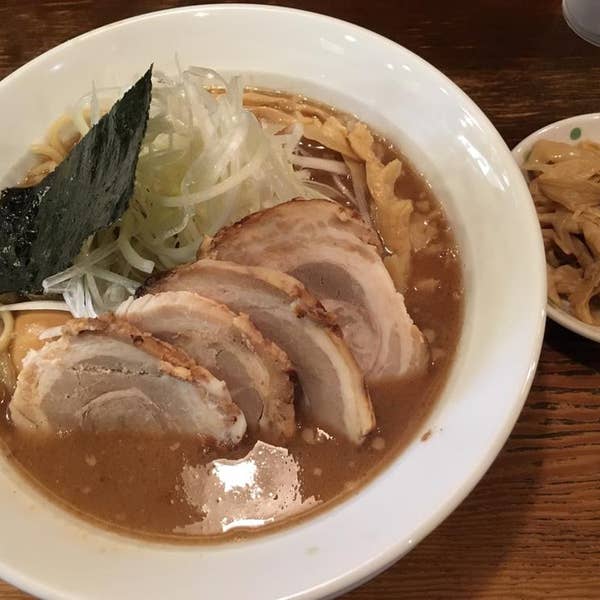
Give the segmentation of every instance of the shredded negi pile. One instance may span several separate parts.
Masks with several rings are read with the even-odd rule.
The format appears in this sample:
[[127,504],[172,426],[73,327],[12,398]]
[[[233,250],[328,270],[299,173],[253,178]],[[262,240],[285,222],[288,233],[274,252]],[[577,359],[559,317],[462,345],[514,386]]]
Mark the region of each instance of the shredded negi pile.
[[[299,197],[337,199],[354,206],[368,222],[373,222],[384,240],[395,240],[392,246],[384,244],[385,262],[400,292],[406,288],[412,250],[418,251],[428,246],[435,252],[439,213],[414,210],[413,200],[396,197],[395,185],[402,172],[402,163],[396,159],[385,163],[381,145],[363,123],[297,96],[245,90],[239,76],[227,81],[210,69],[191,67],[173,78],[155,71],[148,119],[135,170],[135,185],[126,211],[108,222],[99,223],[64,270],[47,274],[41,285],[47,297],[61,296],[72,315],[93,317],[112,310],[133,293],[149,274],[194,260],[203,238],[250,213]],[[103,113],[113,114],[121,89],[94,90],[50,128],[45,142],[31,148],[41,159],[24,180],[26,185],[43,186],[72,159],[71,147],[79,148],[94,134]],[[27,308],[57,308],[56,303],[29,303]],[[310,147],[320,150],[319,156],[311,155]]]
[[[302,195],[313,197],[320,194],[311,189],[295,172],[289,158],[298,140],[299,131],[277,136],[263,128],[254,116],[242,107],[242,83],[237,77],[228,84],[211,70],[191,68],[175,80],[159,73],[154,81],[153,97],[146,135],[139,154],[135,190],[128,209],[121,220],[112,227],[97,233],[84,247],[73,268],[48,278],[44,283],[44,292],[62,294],[70,309],[76,316],[91,316],[113,309],[133,292],[148,274],[193,260],[204,235],[215,233],[223,225],[250,212]],[[209,87],[219,87],[226,92],[218,96],[210,93]]]
[[548,295],[551,302],[588,324],[600,325],[600,145],[587,141],[574,145],[542,140],[535,144],[524,166],[530,175],[530,191],[534,200],[541,226],[546,252],[548,279]]

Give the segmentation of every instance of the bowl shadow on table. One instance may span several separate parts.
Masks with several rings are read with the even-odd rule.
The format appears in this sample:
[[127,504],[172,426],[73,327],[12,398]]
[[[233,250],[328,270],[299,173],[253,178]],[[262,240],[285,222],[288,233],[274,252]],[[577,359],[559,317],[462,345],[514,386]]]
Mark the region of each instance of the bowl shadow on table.
[[600,343],[588,339],[574,333],[558,324],[548,320],[547,323],[545,337],[545,342],[547,346],[560,353],[574,363],[580,364],[596,373],[600,373]]
[[[573,398],[560,400],[558,388],[569,388],[568,377],[579,377],[580,386],[588,385],[600,370],[600,346],[548,321],[543,354],[533,385],[523,411],[506,445],[488,472],[472,493],[444,523],[409,554],[391,568],[388,572],[345,596],[345,600],[383,599],[438,600],[482,597],[486,591],[493,597],[511,597],[515,590],[528,586],[534,564],[536,585],[553,572],[553,563],[545,553],[554,526],[548,517],[547,500],[549,493],[543,486],[564,482],[561,461],[572,459],[570,454],[557,458],[557,437],[571,433],[559,424]],[[582,391],[573,383],[575,394]]]

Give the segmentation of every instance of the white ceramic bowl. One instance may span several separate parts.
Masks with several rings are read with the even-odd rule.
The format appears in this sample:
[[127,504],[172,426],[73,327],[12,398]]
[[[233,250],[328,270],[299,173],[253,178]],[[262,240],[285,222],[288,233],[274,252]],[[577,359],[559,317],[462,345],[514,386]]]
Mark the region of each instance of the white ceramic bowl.
[[295,527],[242,543],[188,547],[145,543],[99,530],[52,505],[0,460],[0,577],[44,598],[152,599],[177,598],[242,598],[249,600],[328,597],[367,580],[411,549],[458,505],[486,471],[511,431],[530,386],[543,336],[546,296],[544,258],[539,227],[525,183],[502,139],[477,106],[440,72],[407,50],[358,26],[309,13],[280,8],[242,5],[192,7],[142,16],[99,29],[60,46],[26,65],[0,83],[0,173],[5,173],[22,156],[30,141],[40,137],[49,123],[92,85],[118,85],[130,82],[153,61],[158,67],[172,69],[175,51],[182,64],[199,64],[248,75],[248,82],[301,92],[355,113],[396,142],[427,177],[453,223],[464,264],[466,315],[458,354],[442,398],[423,430],[433,431],[427,442],[416,439],[397,460],[369,485],[342,504]]
[[[600,142],[600,113],[592,113],[572,117],[550,124],[531,134],[517,145],[512,152],[515,159],[520,167],[524,164],[528,155],[536,141],[543,139],[567,143],[576,143],[584,139]],[[557,323],[570,330],[593,341],[600,342],[600,327],[587,324],[581,321],[558,306],[548,302],[547,307],[548,316]]]

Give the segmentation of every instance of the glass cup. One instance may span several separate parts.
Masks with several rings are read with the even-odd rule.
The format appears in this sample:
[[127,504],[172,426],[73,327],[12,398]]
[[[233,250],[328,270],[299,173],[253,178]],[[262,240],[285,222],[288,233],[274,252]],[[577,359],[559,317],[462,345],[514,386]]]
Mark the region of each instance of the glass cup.
[[600,0],[563,0],[562,7],[564,17],[567,23],[575,33],[585,40],[595,45],[600,46]]

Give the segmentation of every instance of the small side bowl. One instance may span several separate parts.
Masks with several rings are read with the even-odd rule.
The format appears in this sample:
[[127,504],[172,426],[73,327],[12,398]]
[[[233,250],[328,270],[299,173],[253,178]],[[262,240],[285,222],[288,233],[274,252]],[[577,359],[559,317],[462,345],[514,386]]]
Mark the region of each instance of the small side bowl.
[[[591,113],[568,118],[548,125],[533,133],[519,143],[512,151],[513,156],[521,169],[535,142],[541,139],[574,144],[582,140],[587,139],[600,142],[600,113]],[[600,327],[587,324],[581,321],[561,308],[548,301],[547,308],[547,314],[554,321],[573,332],[596,342],[600,342]]]

